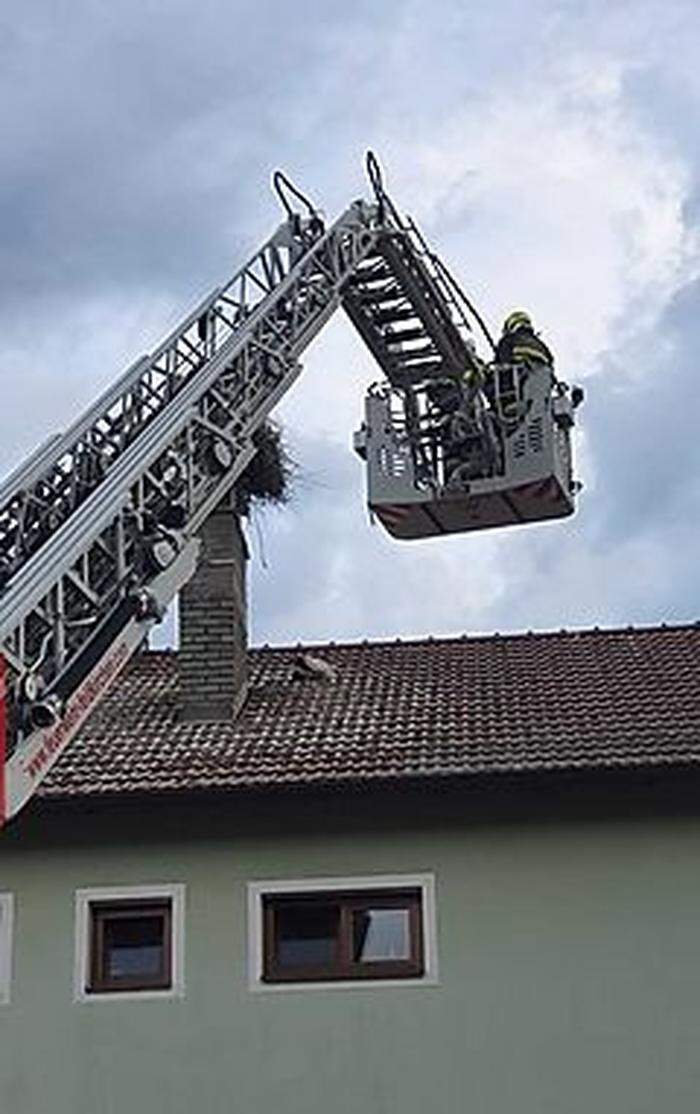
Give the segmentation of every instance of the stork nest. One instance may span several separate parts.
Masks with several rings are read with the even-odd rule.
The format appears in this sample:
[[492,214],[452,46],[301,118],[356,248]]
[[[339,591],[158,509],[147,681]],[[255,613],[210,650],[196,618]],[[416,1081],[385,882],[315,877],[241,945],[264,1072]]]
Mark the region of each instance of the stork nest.
[[292,492],[292,483],[296,468],[296,463],[290,455],[284,442],[281,428],[274,422],[268,421],[252,436],[257,451],[235,486],[238,513],[245,515],[249,513],[252,506],[257,504],[283,506],[289,502]]

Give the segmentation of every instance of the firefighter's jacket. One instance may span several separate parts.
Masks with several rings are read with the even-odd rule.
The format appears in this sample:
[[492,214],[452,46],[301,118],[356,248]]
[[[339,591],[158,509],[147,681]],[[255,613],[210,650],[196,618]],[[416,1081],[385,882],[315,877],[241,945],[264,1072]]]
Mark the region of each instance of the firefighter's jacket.
[[496,350],[496,362],[500,364],[545,364],[552,367],[554,362],[553,355],[548,347],[531,328],[524,326],[503,335],[498,342]]

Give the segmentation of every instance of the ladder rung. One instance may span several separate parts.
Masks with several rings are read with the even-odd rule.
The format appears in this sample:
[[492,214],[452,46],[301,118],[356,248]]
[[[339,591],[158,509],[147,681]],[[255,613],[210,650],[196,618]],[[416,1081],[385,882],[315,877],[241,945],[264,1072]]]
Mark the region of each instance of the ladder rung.
[[405,295],[400,288],[395,286],[384,290],[362,292],[359,296],[359,301],[364,305],[387,305],[401,300],[405,300]]
[[394,278],[390,269],[384,262],[381,265],[372,267],[358,273],[347,280],[348,284],[353,287],[361,287],[374,282],[380,281],[384,281]]
[[392,344],[426,338],[427,334],[424,328],[419,326],[419,327],[404,329],[403,331],[389,334],[384,337],[388,344]]
[[411,307],[405,308],[398,308],[392,311],[388,310],[380,311],[373,315],[373,322],[378,325],[390,325],[394,323],[402,321],[413,320],[417,318],[417,312]]
[[427,360],[433,360],[439,357],[439,352],[431,345],[418,349],[410,349],[406,351],[396,350],[389,345],[389,350],[394,358],[404,367],[414,366]]

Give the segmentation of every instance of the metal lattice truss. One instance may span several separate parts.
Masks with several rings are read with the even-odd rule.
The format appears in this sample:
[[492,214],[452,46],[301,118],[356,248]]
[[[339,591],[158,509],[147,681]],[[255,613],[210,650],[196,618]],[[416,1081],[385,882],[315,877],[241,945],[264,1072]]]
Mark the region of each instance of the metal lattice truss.
[[[318,221],[287,221],[227,285],[214,291],[152,355],[141,358],[66,434],[55,437],[0,487],[0,649],[9,666],[10,687],[28,701],[57,688],[71,689],[71,669],[123,601],[159,575],[195,535],[199,526],[234,484],[254,454],[253,435],[299,373],[301,354],[338,306],[344,286],[373,249],[386,224],[378,221],[377,206],[356,202],[325,232]],[[25,731],[21,723],[13,725],[17,736]]]

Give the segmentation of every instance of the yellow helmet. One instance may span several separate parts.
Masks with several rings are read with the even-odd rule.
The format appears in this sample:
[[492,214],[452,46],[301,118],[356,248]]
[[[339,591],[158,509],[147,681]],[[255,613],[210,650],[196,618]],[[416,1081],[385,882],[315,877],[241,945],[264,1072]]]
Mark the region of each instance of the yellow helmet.
[[528,313],[522,310],[514,310],[505,320],[503,326],[503,332],[508,333],[512,332],[522,327],[532,328],[532,321]]

